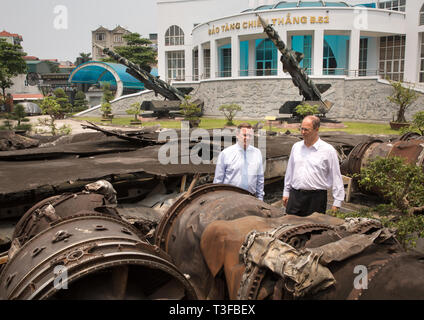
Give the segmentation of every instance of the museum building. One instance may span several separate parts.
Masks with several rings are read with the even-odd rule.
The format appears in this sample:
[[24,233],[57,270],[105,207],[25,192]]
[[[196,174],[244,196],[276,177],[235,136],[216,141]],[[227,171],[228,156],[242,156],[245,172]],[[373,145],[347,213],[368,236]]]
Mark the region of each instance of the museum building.
[[285,77],[279,57],[280,53],[266,35],[258,19],[258,15],[273,25],[283,41],[291,48],[304,54],[304,58],[300,65],[313,77],[339,76],[354,77],[380,76],[384,78],[409,82],[424,82],[424,1],[418,0],[364,1],[347,1],[343,2],[329,1],[267,1],[241,0],[233,1],[211,0],[158,0],[158,55],[159,75],[168,81],[201,81],[209,79],[253,77]]

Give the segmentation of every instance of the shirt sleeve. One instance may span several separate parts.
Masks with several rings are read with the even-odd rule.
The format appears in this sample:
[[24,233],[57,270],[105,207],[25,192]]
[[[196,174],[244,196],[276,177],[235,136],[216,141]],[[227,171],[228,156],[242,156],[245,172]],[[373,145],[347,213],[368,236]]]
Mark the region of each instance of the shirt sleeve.
[[345,194],[343,181],[341,176],[340,167],[336,151],[332,150],[330,158],[330,165],[332,181],[332,191],[334,202],[333,201],[333,206],[337,207],[341,207],[341,205],[345,197]]
[[262,154],[259,150],[259,166],[257,176],[256,196],[256,197],[261,200],[263,200],[264,194],[264,172],[262,158]]
[[285,174],[284,185],[283,195],[284,197],[288,197],[291,189],[292,188],[291,183],[292,183],[293,169],[294,163],[293,156],[295,145],[293,145],[290,155],[287,167]]
[[224,183],[225,171],[225,164],[223,152],[221,152],[218,157],[217,163],[216,165],[213,183],[218,183],[216,184]]

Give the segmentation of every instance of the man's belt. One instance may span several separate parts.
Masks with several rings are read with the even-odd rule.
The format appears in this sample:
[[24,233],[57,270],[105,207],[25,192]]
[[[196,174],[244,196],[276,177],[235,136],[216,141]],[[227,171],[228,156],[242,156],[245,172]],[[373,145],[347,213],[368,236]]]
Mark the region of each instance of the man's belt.
[[296,192],[309,194],[310,193],[316,193],[327,192],[327,190],[318,189],[314,190],[308,190],[298,189],[300,190],[296,189],[290,189]]

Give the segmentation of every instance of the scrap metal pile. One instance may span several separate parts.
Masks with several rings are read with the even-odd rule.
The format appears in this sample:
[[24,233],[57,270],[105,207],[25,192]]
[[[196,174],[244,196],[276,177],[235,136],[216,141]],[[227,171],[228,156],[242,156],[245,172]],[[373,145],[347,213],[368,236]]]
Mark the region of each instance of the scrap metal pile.
[[[242,189],[227,185],[205,184],[183,193],[161,217],[158,225],[145,234],[125,219],[116,206],[116,192],[106,180],[87,185],[81,192],[48,198],[28,210],[18,223],[14,232],[12,245],[5,258],[9,261],[2,268],[0,276],[0,299],[245,299],[422,299],[424,295],[422,255],[404,252],[390,230],[383,228],[378,221],[369,219],[340,219],[316,213],[308,217],[284,215],[281,209],[264,203]],[[354,285],[358,265],[368,268],[367,287]]]

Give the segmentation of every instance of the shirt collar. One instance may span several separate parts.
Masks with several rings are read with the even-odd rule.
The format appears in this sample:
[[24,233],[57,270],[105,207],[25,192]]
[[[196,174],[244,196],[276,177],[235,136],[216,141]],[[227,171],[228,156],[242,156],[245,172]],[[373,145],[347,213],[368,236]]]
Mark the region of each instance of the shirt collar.
[[[245,151],[243,147],[237,142],[236,144],[239,150],[241,151]],[[250,146],[249,144],[246,150],[246,152],[252,148],[251,144]]]
[[[322,143],[322,141],[318,136],[318,140],[310,147],[313,148],[318,151],[318,150]],[[305,143],[304,146],[306,147]]]

